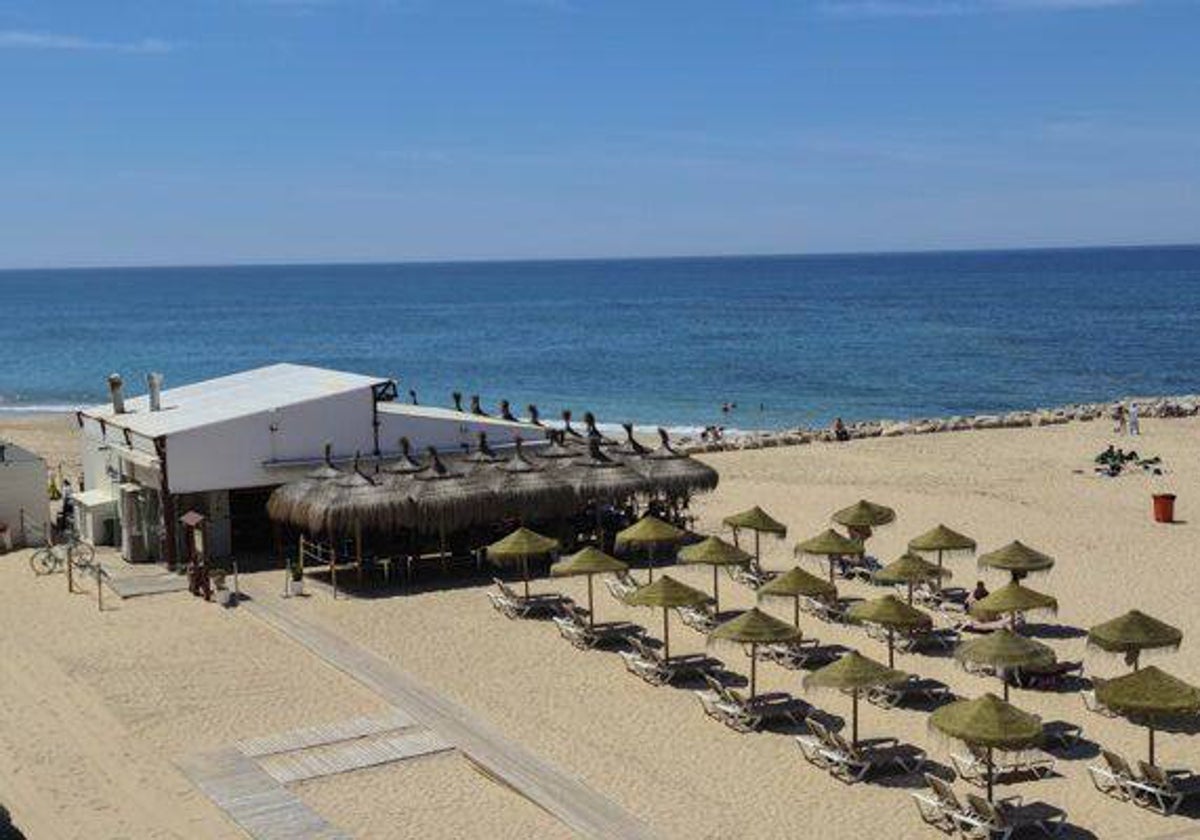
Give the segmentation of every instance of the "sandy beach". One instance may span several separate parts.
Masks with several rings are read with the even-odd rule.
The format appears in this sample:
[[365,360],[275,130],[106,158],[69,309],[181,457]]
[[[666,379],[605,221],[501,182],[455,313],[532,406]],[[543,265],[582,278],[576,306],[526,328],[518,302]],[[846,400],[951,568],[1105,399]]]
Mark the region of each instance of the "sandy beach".
[[[383,711],[387,702],[243,609],[223,610],[179,593],[111,602],[111,609],[98,614],[93,597],[67,594],[63,576],[35,578],[18,551],[0,558],[0,708],[0,800],[29,837],[238,837],[241,833],[177,768],[179,759],[244,738]],[[908,539],[940,522],[975,537],[984,551],[1018,538],[1058,558],[1056,567],[1030,584],[1060,599],[1058,616],[1032,619],[1060,659],[1084,659],[1088,674],[1111,676],[1125,671],[1119,659],[1088,651],[1077,629],[1138,607],[1184,630],[1183,648],[1149,660],[1190,681],[1200,680],[1200,616],[1191,605],[1199,474],[1200,419],[1144,420],[1138,453],[1162,457],[1167,474],[1098,478],[1092,472],[1092,457],[1114,439],[1108,421],[809,445],[702,456],[722,475],[720,489],[694,503],[698,531],[718,534],[722,516],[758,503],[790,527],[787,541],[764,541],[766,568],[789,568],[794,542],[827,527],[830,512],[865,497],[896,508],[897,522],[879,531],[868,547],[885,562],[901,554]],[[663,836],[810,836],[817,828],[829,838],[937,836],[919,822],[909,796],[912,779],[847,787],[807,764],[787,732],[739,735],[705,718],[691,690],[650,686],[626,673],[616,653],[576,651],[545,621],[508,621],[489,608],[482,586],[450,586],[417,594],[334,601],[321,591],[286,608],[389,661],[622,806]],[[569,832],[536,806],[479,774],[454,752],[294,785],[293,790],[308,806],[356,837],[567,836]],[[1065,808],[1075,837],[1181,837],[1198,830],[1194,815],[1165,818],[1099,795],[1086,778],[1094,747],[1060,759],[1055,777],[998,788]],[[1015,690],[1012,702],[1045,718],[1078,722],[1088,742],[1144,758],[1145,730],[1086,712],[1077,694]],[[898,736],[946,765],[953,745],[928,731],[926,711],[862,707],[863,734]],[[0,420],[0,434],[67,465],[74,455],[73,424],[63,417],[10,417]],[[897,667],[944,681],[963,697],[997,689],[996,681],[968,675],[946,656],[902,655]],[[848,715],[849,700],[838,694],[803,692],[799,673],[764,664],[759,670],[760,689],[791,692],[835,716]],[[859,629],[803,619],[804,633],[886,659],[886,649]],[[749,673],[741,650],[705,646],[704,637],[673,623],[672,652],[710,652],[737,673]],[[661,634],[661,612],[624,607],[597,586],[599,619],[638,621],[656,638]],[[1162,734],[1158,751],[1165,765],[1200,767],[1196,740]],[[242,586],[256,602],[278,603],[280,572],[243,575]],[[1155,525],[1149,513],[1151,492],[1178,493],[1177,525]],[[1002,575],[977,573],[973,559],[949,560],[959,585],[1002,584]],[[722,608],[741,609],[754,603],[751,591],[722,577]],[[583,580],[541,580],[534,589],[585,599]],[[701,589],[712,586],[708,568],[675,567],[670,574]],[[845,596],[870,597],[881,593],[863,583],[838,584]],[[767,610],[790,619],[790,604],[767,603]]]

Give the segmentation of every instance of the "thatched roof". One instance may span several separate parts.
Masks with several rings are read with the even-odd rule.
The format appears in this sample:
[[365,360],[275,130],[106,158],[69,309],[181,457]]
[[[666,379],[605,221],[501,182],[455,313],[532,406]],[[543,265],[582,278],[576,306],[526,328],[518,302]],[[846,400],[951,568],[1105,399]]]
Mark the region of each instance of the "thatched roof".
[[744,511],[728,516],[723,519],[724,524],[734,529],[743,528],[760,533],[766,533],[774,535],[780,538],[786,537],[787,531],[787,526],[773,518],[760,507],[756,505]]
[[973,552],[976,548],[976,540],[953,530],[942,524],[940,524],[909,541],[908,548],[913,551],[926,552]]
[[980,568],[995,568],[1019,574],[1027,574],[1046,571],[1053,567],[1055,562],[1054,558],[1028,546],[1018,540],[1012,542],[997,550],[980,555],[977,562]]
[[633,424],[627,422],[622,424],[627,439],[614,447],[607,453],[612,457],[619,458],[629,463],[631,459],[638,459],[651,451],[648,447],[640,443],[635,437]]
[[453,470],[444,464],[433,447],[429,447],[429,469],[417,475],[411,487],[410,500],[413,506],[416,527],[424,533],[453,532],[497,518],[499,506],[494,493],[484,484],[460,471]]
[[931,616],[891,595],[887,595],[880,598],[857,603],[850,607],[846,614],[850,620],[877,624],[893,629],[912,629],[932,626]]
[[1052,665],[1057,659],[1055,651],[1047,645],[1005,629],[963,642],[955,647],[954,656],[959,662],[986,665],[996,668],[1041,667]]
[[1107,652],[1128,654],[1148,650],[1167,648],[1178,648],[1181,644],[1183,635],[1180,630],[1138,610],[1131,610],[1123,615],[1090,628],[1087,637],[1088,644]]
[[844,526],[861,528],[887,525],[895,520],[895,510],[886,506],[865,500],[860,500],[854,504],[837,511],[831,517],[833,521]]
[[888,667],[855,651],[851,650],[833,662],[807,675],[803,680],[803,684],[806,689],[815,688],[843,691],[857,691],[904,682],[908,679],[909,674]]
[[659,447],[638,459],[629,461],[630,466],[648,479],[655,490],[670,496],[682,496],[716,489],[720,476],[715,469],[673,449],[670,445],[668,433],[659,427],[661,442]]
[[645,478],[627,466],[604,455],[597,442],[591,441],[586,455],[573,462],[573,466],[567,475],[580,501],[619,501],[647,490],[650,486]]
[[303,527],[308,523],[299,510],[306,497],[323,483],[339,478],[342,473],[332,466],[332,444],[326,442],[323,463],[309,472],[299,479],[280,486],[273,491],[267,502],[267,512],[270,519],[275,522]]
[[562,430],[553,430],[548,433],[550,443],[538,449],[534,454],[538,460],[546,463],[551,469],[568,469],[580,455],[579,449],[566,446],[564,440]]
[[574,489],[560,474],[535,463],[524,454],[522,441],[518,437],[515,442],[516,452],[506,461],[489,468],[486,477],[490,487],[496,495],[503,515],[519,517],[524,520],[553,518],[571,513],[576,508],[576,497]]
[[971,608],[970,612],[977,617],[986,618],[996,615],[1002,615],[1040,610],[1056,612],[1059,604],[1055,598],[1013,582],[1002,587],[976,602]]
[[802,637],[802,631],[792,625],[782,621],[756,608],[751,608],[733,618],[718,625],[710,631],[709,638],[749,644],[765,644],[796,641]]

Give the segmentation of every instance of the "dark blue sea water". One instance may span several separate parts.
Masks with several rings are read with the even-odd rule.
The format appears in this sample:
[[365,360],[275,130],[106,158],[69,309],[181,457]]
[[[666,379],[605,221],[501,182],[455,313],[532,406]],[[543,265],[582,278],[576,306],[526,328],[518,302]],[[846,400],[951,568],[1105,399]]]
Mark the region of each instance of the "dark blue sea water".
[[[149,370],[164,372],[169,386],[282,360],[399,377],[402,394],[414,387],[422,402],[448,404],[451,390],[481,394],[489,407],[505,396],[518,407],[535,401],[544,413],[591,409],[604,421],[763,428],[824,423],[836,415],[856,419],[990,412],[1125,395],[1200,391],[1200,247],[849,256],[426,264],[122,269],[0,272],[0,406],[63,406],[105,400],[104,376],[119,370],[139,393]],[[738,405],[728,416],[719,409],[727,401]]]

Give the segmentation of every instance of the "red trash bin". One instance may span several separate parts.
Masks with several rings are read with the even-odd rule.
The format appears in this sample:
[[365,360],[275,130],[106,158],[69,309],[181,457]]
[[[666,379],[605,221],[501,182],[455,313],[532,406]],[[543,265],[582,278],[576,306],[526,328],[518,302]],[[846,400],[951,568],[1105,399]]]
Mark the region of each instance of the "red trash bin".
[[1170,523],[1174,521],[1174,506],[1176,498],[1176,494],[1153,494],[1153,509],[1154,521],[1162,523]]

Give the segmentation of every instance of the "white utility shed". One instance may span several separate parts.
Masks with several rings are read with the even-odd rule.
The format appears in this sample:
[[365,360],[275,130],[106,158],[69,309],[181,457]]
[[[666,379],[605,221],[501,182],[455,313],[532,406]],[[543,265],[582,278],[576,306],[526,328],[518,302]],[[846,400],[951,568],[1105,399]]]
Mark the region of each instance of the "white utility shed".
[[32,452],[14,444],[0,441],[0,532],[0,552],[10,546],[17,547],[34,542],[34,538],[49,519],[50,514],[47,490],[48,474],[44,460]]

